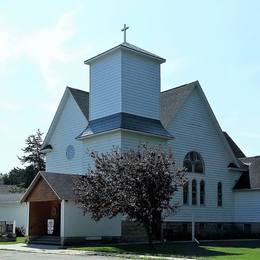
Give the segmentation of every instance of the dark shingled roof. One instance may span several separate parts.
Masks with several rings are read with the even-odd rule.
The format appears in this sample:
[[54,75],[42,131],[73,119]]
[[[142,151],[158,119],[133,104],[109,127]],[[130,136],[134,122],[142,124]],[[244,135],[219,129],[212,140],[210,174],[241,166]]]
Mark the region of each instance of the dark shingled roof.
[[196,86],[196,85],[200,84],[196,81],[172,89],[161,92],[161,120],[162,124],[166,127],[176,115]]
[[41,174],[45,180],[49,183],[52,188],[56,193],[59,197],[60,199],[69,200],[74,199],[73,185],[72,185],[75,179],[79,178],[82,175],[71,174],[53,173],[45,172],[41,172]]
[[257,159],[260,159],[260,156],[255,156],[251,157],[247,157],[239,158],[239,160],[243,163],[247,165],[249,165]]
[[23,196],[23,192],[19,193],[20,192],[11,192],[12,190],[16,188],[16,186],[14,185],[8,185],[0,184],[0,203],[17,202],[19,202],[22,196]]
[[[177,113],[191,93],[197,84],[199,84],[198,81],[195,81],[190,83],[174,88],[161,92],[161,120],[162,124],[166,127],[169,122],[175,117]],[[68,87],[75,100],[83,113],[88,120],[89,118],[89,93],[81,90]]]
[[118,129],[122,129],[134,131],[168,138],[170,139],[174,137],[164,128],[159,120],[143,117],[127,113],[118,113],[90,121],[86,129],[80,134],[79,138],[114,130]]
[[228,143],[234,154],[236,158],[239,158],[246,157],[246,156],[238,146],[228,134],[228,133],[223,131],[223,133]]
[[250,183],[249,172],[244,172],[246,173],[242,173],[240,177],[233,188],[234,190],[249,189],[250,189]]
[[71,93],[78,105],[84,115],[88,120],[89,117],[89,93],[85,91],[68,87]]
[[75,180],[81,177],[83,175],[71,174],[56,173],[40,171],[36,176],[31,184],[21,199],[21,202],[26,202],[28,197],[32,191],[37,185],[39,180],[42,178],[47,182],[52,189],[57,195],[59,200],[74,200],[75,198],[73,189],[73,185],[72,185],[74,181]]

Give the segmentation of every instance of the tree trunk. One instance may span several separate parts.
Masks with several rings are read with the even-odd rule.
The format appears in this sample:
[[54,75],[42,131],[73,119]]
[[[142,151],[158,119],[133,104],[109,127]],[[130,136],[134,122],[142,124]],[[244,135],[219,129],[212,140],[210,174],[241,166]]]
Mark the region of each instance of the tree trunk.
[[144,225],[145,227],[146,233],[148,238],[149,248],[151,250],[153,250],[154,246],[153,245],[153,239],[152,226],[150,225]]

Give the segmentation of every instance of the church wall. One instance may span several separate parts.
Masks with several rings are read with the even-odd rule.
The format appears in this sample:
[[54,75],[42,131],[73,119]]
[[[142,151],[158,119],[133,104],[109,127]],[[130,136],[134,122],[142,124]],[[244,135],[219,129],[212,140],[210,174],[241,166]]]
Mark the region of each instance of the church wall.
[[167,140],[161,138],[150,136],[149,136],[142,134],[127,132],[122,132],[122,151],[128,151],[128,150],[136,148],[139,145],[143,143],[145,143],[153,145],[166,145],[167,141]]
[[20,202],[16,202],[12,203],[1,203],[0,206],[0,221],[14,221],[14,219],[16,223],[16,227],[22,227],[25,229],[27,229],[28,209],[28,204],[24,203],[20,204]]
[[[168,217],[167,221],[191,221],[193,213],[195,221],[205,221],[209,222],[220,221],[232,222],[234,218],[234,195],[232,189],[235,183],[235,180],[239,178],[239,174],[227,171],[227,165],[233,160],[227,152],[225,148],[224,143],[217,132],[216,128],[211,120],[207,110],[196,89],[188,99],[172,123],[168,126],[167,130],[175,136],[174,140],[169,142],[169,146],[172,148],[177,163],[182,165],[185,155],[190,151],[196,151],[200,153],[203,158],[205,165],[205,174],[192,173],[188,173],[189,183],[189,206],[184,205],[178,210],[176,214]],[[198,204],[195,206],[191,205],[191,179],[197,179],[197,200]],[[205,180],[206,197],[205,206],[199,204],[199,184],[201,180]],[[222,182],[223,190],[223,207],[217,207],[217,186],[218,182]],[[182,188],[176,194],[175,201],[179,201],[182,205]]]
[[116,113],[121,112],[121,51],[117,51],[91,64],[90,69],[90,120],[92,120],[106,116]]
[[114,147],[121,147],[121,133],[120,131],[116,131],[114,132],[106,133],[82,140],[84,148],[84,149],[81,156],[82,165],[81,170],[81,174],[85,174],[87,171],[89,167],[93,165],[93,161],[92,160],[89,156],[88,154],[88,150],[91,151],[93,150],[99,152],[107,152],[111,151]]
[[252,222],[260,222],[260,205],[259,201],[260,195],[260,190],[250,190],[246,191],[238,191],[234,192],[235,200],[235,221],[238,222],[247,222],[245,223]]
[[[46,171],[50,172],[65,173],[76,173],[76,174],[80,173],[81,167],[81,163],[82,153],[84,148],[82,142],[75,139],[85,128],[87,124],[87,120],[82,113],[80,109],[71,95],[69,95],[66,103],[55,128],[49,143],[52,145],[53,149],[52,151],[46,154]],[[73,145],[75,149],[75,157],[71,160],[66,159],[66,149],[68,145]]]
[[104,218],[97,222],[92,219],[89,215],[84,215],[82,210],[77,207],[73,202],[65,202],[64,207],[64,237],[117,237],[121,236],[121,217],[116,217],[112,219]]
[[122,51],[122,112],[125,112],[151,118],[160,119],[160,64],[142,56],[133,54],[127,51]]

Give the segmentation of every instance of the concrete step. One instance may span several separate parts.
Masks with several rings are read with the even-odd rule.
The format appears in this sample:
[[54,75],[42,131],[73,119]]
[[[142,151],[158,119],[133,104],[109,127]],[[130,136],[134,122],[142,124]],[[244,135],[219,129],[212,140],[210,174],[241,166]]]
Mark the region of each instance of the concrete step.
[[34,239],[29,242],[31,244],[39,244],[54,245],[60,245],[61,243],[60,237],[44,236],[40,237]]

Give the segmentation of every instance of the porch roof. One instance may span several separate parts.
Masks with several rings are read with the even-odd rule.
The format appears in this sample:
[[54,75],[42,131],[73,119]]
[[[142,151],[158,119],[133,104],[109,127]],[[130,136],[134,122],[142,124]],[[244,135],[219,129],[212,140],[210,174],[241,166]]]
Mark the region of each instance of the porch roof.
[[72,174],[56,173],[55,173],[40,171],[36,176],[26,191],[21,200],[21,204],[23,202],[27,202],[27,200],[29,196],[36,186],[37,186],[38,182],[41,178],[45,180],[45,181],[53,191],[59,200],[74,200],[75,198],[74,192],[73,189],[73,184],[74,180],[75,180],[81,176],[81,175]]

